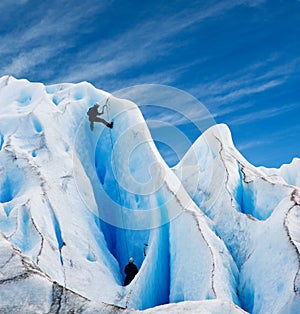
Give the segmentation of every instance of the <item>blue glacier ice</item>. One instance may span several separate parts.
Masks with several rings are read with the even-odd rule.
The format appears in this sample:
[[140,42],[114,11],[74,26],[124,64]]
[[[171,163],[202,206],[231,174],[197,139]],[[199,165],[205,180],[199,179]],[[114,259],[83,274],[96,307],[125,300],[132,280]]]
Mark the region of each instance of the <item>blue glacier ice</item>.
[[[48,86],[6,76],[0,79],[0,227],[3,250],[7,256],[0,258],[2,267],[8,275],[10,271],[6,263],[11,253],[31,261],[34,271],[41,279],[28,283],[30,288],[35,282],[45,290],[44,304],[40,304],[35,295],[19,296],[24,306],[53,307],[48,294],[55,288],[76,300],[69,306],[85,302],[96,309],[116,310],[127,313],[154,308],[147,313],[201,312],[221,313],[224,308],[236,313],[296,313],[300,306],[299,284],[299,233],[300,202],[299,179],[293,179],[292,171],[255,168],[235,149],[228,126],[215,125],[201,135],[174,169],[169,168],[158,152],[147,125],[137,105],[128,100],[120,99],[85,82],[77,84],[60,84]],[[86,112],[96,102],[108,105],[103,118],[115,122],[112,130],[101,124],[95,124],[95,130],[91,132]],[[123,287],[124,267],[132,255],[140,271],[129,286]],[[5,286],[13,282],[15,292],[24,291],[25,281],[19,283],[0,278],[0,304],[7,304]],[[148,250],[144,256],[144,244]]]

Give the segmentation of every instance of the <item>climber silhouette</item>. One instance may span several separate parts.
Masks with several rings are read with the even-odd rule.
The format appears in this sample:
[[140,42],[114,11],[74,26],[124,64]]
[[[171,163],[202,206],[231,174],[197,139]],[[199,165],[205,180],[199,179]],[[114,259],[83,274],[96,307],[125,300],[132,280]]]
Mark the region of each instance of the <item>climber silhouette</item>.
[[103,119],[98,117],[104,113],[104,107],[107,105],[103,106],[103,107],[101,112],[98,112],[99,104],[97,103],[92,107],[90,107],[87,113],[87,114],[89,118],[90,124],[90,128],[92,132],[94,128],[94,122],[100,122],[107,126],[109,128],[113,128],[113,122],[109,123]]
[[129,263],[126,265],[125,270],[126,277],[124,282],[124,286],[127,286],[133,280],[135,276],[138,272],[137,266],[134,264],[134,260],[133,257],[130,257],[129,259]]

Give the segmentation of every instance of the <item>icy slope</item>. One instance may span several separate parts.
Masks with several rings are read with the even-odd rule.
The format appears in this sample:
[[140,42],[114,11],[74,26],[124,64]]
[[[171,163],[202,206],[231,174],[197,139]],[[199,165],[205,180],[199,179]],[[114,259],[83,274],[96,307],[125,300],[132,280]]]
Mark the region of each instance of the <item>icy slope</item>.
[[262,171],[249,164],[234,147],[229,130],[226,125],[218,125],[206,131],[196,142],[180,163],[173,169],[180,177],[184,186],[198,206],[212,219],[216,233],[223,239],[238,267],[240,282],[238,290],[243,308],[252,313],[296,313],[300,307],[299,284],[299,243],[300,237],[299,222],[300,212],[299,201],[300,191],[292,186],[288,186],[281,177],[268,176]]
[[260,170],[267,174],[269,176],[278,176],[284,179],[287,184],[293,185],[299,187],[300,187],[300,159],[298,158],[294,158],[290,164],[286,164],[282,165],[279,169],[274,168],[270,168],[260,167]]
[[207,300],[203,301],[187,301],[178,303],[174,303],[169,305],[165,305],[157,307],[142,312],[145,314],[160,314],[165,313],[180,314],[184,313],[203,314],[218,314],[222,313],[239,314],[243,314],[247,313],[235,305],[226,301],[214,300]]
[[0,283],[0,312],[4,314],[19,313],[67,313],[81,311],[81,313],[123,313],[124,310],[115,306],[93,302],[67,289],[53,281],[46,275],[42,271],[34,262],[24,255],[15,247],[0,233],[0,268],[1,272]]
[[[37,263],[42,270],[54,280],[63,285],[72,287],[74,291],[82,293],[91,298],[96,298],[108,301],[114,298],[117,284],[121,280],[114,275],[118,273],[118,266],[114,259],[106,248],[105,240],[96,220],[80,198],[77,192],[76,182],[72,179],[73,173],[71,140],[68,136],[64,121],[61,121],[61,111],[51,102],[44,86],[40,84],[32,84],[25,81],[18,81],[11,78],[3,78],[1,81],[0,100],[1,130],[4,140],[0,153],[1,175],[1,230],[8,238],[12,242]],[[107,289],[99,290],[95,280],[95,276],[101,281],[106,282]],[[93,256],[95,262],[89,261],[89,256]],[[67,131],[71,132],[72,124]]]
[[[15,247],[0,233],[0,268],[1,272],[0,283],[0,294],[1,298],[0,307],[1,314],[22,313],[81,313],[88,314],[97,313],[101,314],[132,313],[141,313],[143,312],[132,310],[126,310],[119,307],[98,302],[94,302],[82,297],[52,281],[48,276],[44,274],[38,266]],[[156,307],[144,313],[205,313],[219,314],[220,310],[238,314],[244,312],[236,306],[228,302],[216,300],[208,301],[186,302]]]
[[[105,314],[117,309],[126,313],[135,312],[124,308],[145,309],[172,302],[178,303],[147,310],[174,313],[197,311],[220,314],[224,309],[241,314],[240,306],[252,313],[295,313],[299,305],[299,190],[286,184],[280,177],[269,176],[248,163],[234,148],[228,128],[221,125],[210,129],[200,137],[175,170],[169,169],[157,151],[147,126],[137,106],[132,102],[117,98],[86,83],[47,86],[3,76],[0,80],[0,230],[11,244],[17,247],[35,266],[43,278],[42,283],[46,290],[43,300],[33,301],[34,305],[47,307],[57,300],[48,296],[54,281],[65,299],[75,297],[65,305],[71,308],[81,308],[82,301],[88,309],[94,306]],[[86,112],[96,102],[108,105],[103,118],[114,121],[114,128],[110,130],[101,124],[95,124],[95,130],[91,132]],[[130,285],[123,288],[124,274],[123,270],[129,256],[133,256],[140,271]],[[16,293],[23,290],[23,284],[16,281],[14,285]],[[6,250],[3,256],[10,262],[10,251]],[[147,257],[143,255],[144,243],[148,244]],[[24,301],[24,306],[30,310],[31,303]],[[5,294],[0,294],[0,305],[4,300]],[[112,304],[106,306],[94,301]],[[30,298],[35,298],[34,288]],[[4,292],[6,283],[1,283]]]
[[[190,199],[177,178],[160,157],[141,114],[134,104],[111,96],[109,100],[109,120],[114,119],[115,125],[110,136],[106,127],[97,124],[94,132],[90,131],[85,111],[97,101],[104,103],[109,95],[96,89],[87,83],[48,86],[3,76],[0,82],[1,147],[0,154],[1,175],[0,212],[0,229],[11,242],[36,263],[45,274],[61,285],[89,299],[139,309],[143,309],[166,303],[188,300],[219,299],[239,304],[236,289],[237,270],[231,256],[223,243],[209,227],[210,222]],[[124,266],[131,254],[135,258],[140,271],[133,282],[126,288],[122,287]],[[143,243],[149,244],[147,258],[143,257]],[[129,165],[123,162],[130,159]]]

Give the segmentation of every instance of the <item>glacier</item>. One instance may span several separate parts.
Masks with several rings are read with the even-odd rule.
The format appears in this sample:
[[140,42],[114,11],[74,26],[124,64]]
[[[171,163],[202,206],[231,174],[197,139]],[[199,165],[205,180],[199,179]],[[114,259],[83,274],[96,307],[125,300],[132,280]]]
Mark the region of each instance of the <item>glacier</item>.
[[[47,86],[5,76],[0,79],[0,289],[0,310],[4,313],[61,313],[72,311],[87,313],[225,313],[298,313],[300,306],[300,282],[299,277],[300,255],[300,203],[299,158],[279,169],[255,168],[239,153],[233,144],[229,128],[224,124],[215,125],[204,132],[175,167],[169,168],[157,150],[147,125],[137,105],[128,100],[118,98],[85,82],[76,84],[66,83]],[[112,131],[97,123],[94,132],[90,131],[86,111],[96,102],[109,105],[105,118],[115,121]],[[130,285],[123,287],[124,269],[130,256],[134,256],[139,272]],[[148,244],[146,257],[143,253],[144,244]]]

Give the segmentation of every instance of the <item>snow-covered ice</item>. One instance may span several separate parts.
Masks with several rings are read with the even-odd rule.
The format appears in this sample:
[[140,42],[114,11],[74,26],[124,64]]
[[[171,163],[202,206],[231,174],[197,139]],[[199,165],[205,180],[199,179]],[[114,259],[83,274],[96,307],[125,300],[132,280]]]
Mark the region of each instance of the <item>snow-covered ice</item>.
[[265,173],[270,176],[275,176],[279,178],[279,180],[280,180],[284,179],[287,184],[293,185],[299,187],[300,187],[300,158],[294,158],[290,164],[283,164],[279,169],[273,168],[260,167],[261,170]]
[[[135,104],[127,100],[119,99],[84,82],[77,84],[62,84],[47,86],[5,76],[0,79],[0,215],[1,247],[0,310],[12,308],[36,312],[48,312],[58,306],[65,306],[64,311],[79,309],[87,313],[132,313],[147,309],[144,313],[245,313],[297,313],[300,306],[299,254],[300,224],[299,158],[290,165],[277,169],[256,168],[246,161],[234,146],[227,125],[217,125],[209,129],[197,140],[177,166],[170,169],[159,154],[141,113]],[[115,122],[111,131],[102,124],[95,124],[95,130],[91,133],[86,112],[96,102],[108,105],[104,118]],[[134,256],[139,272],[130,285],[123,287],[124,274],[123,270],[130,256]],[[148,244],[147,257],[143,255],[144,243]]]

